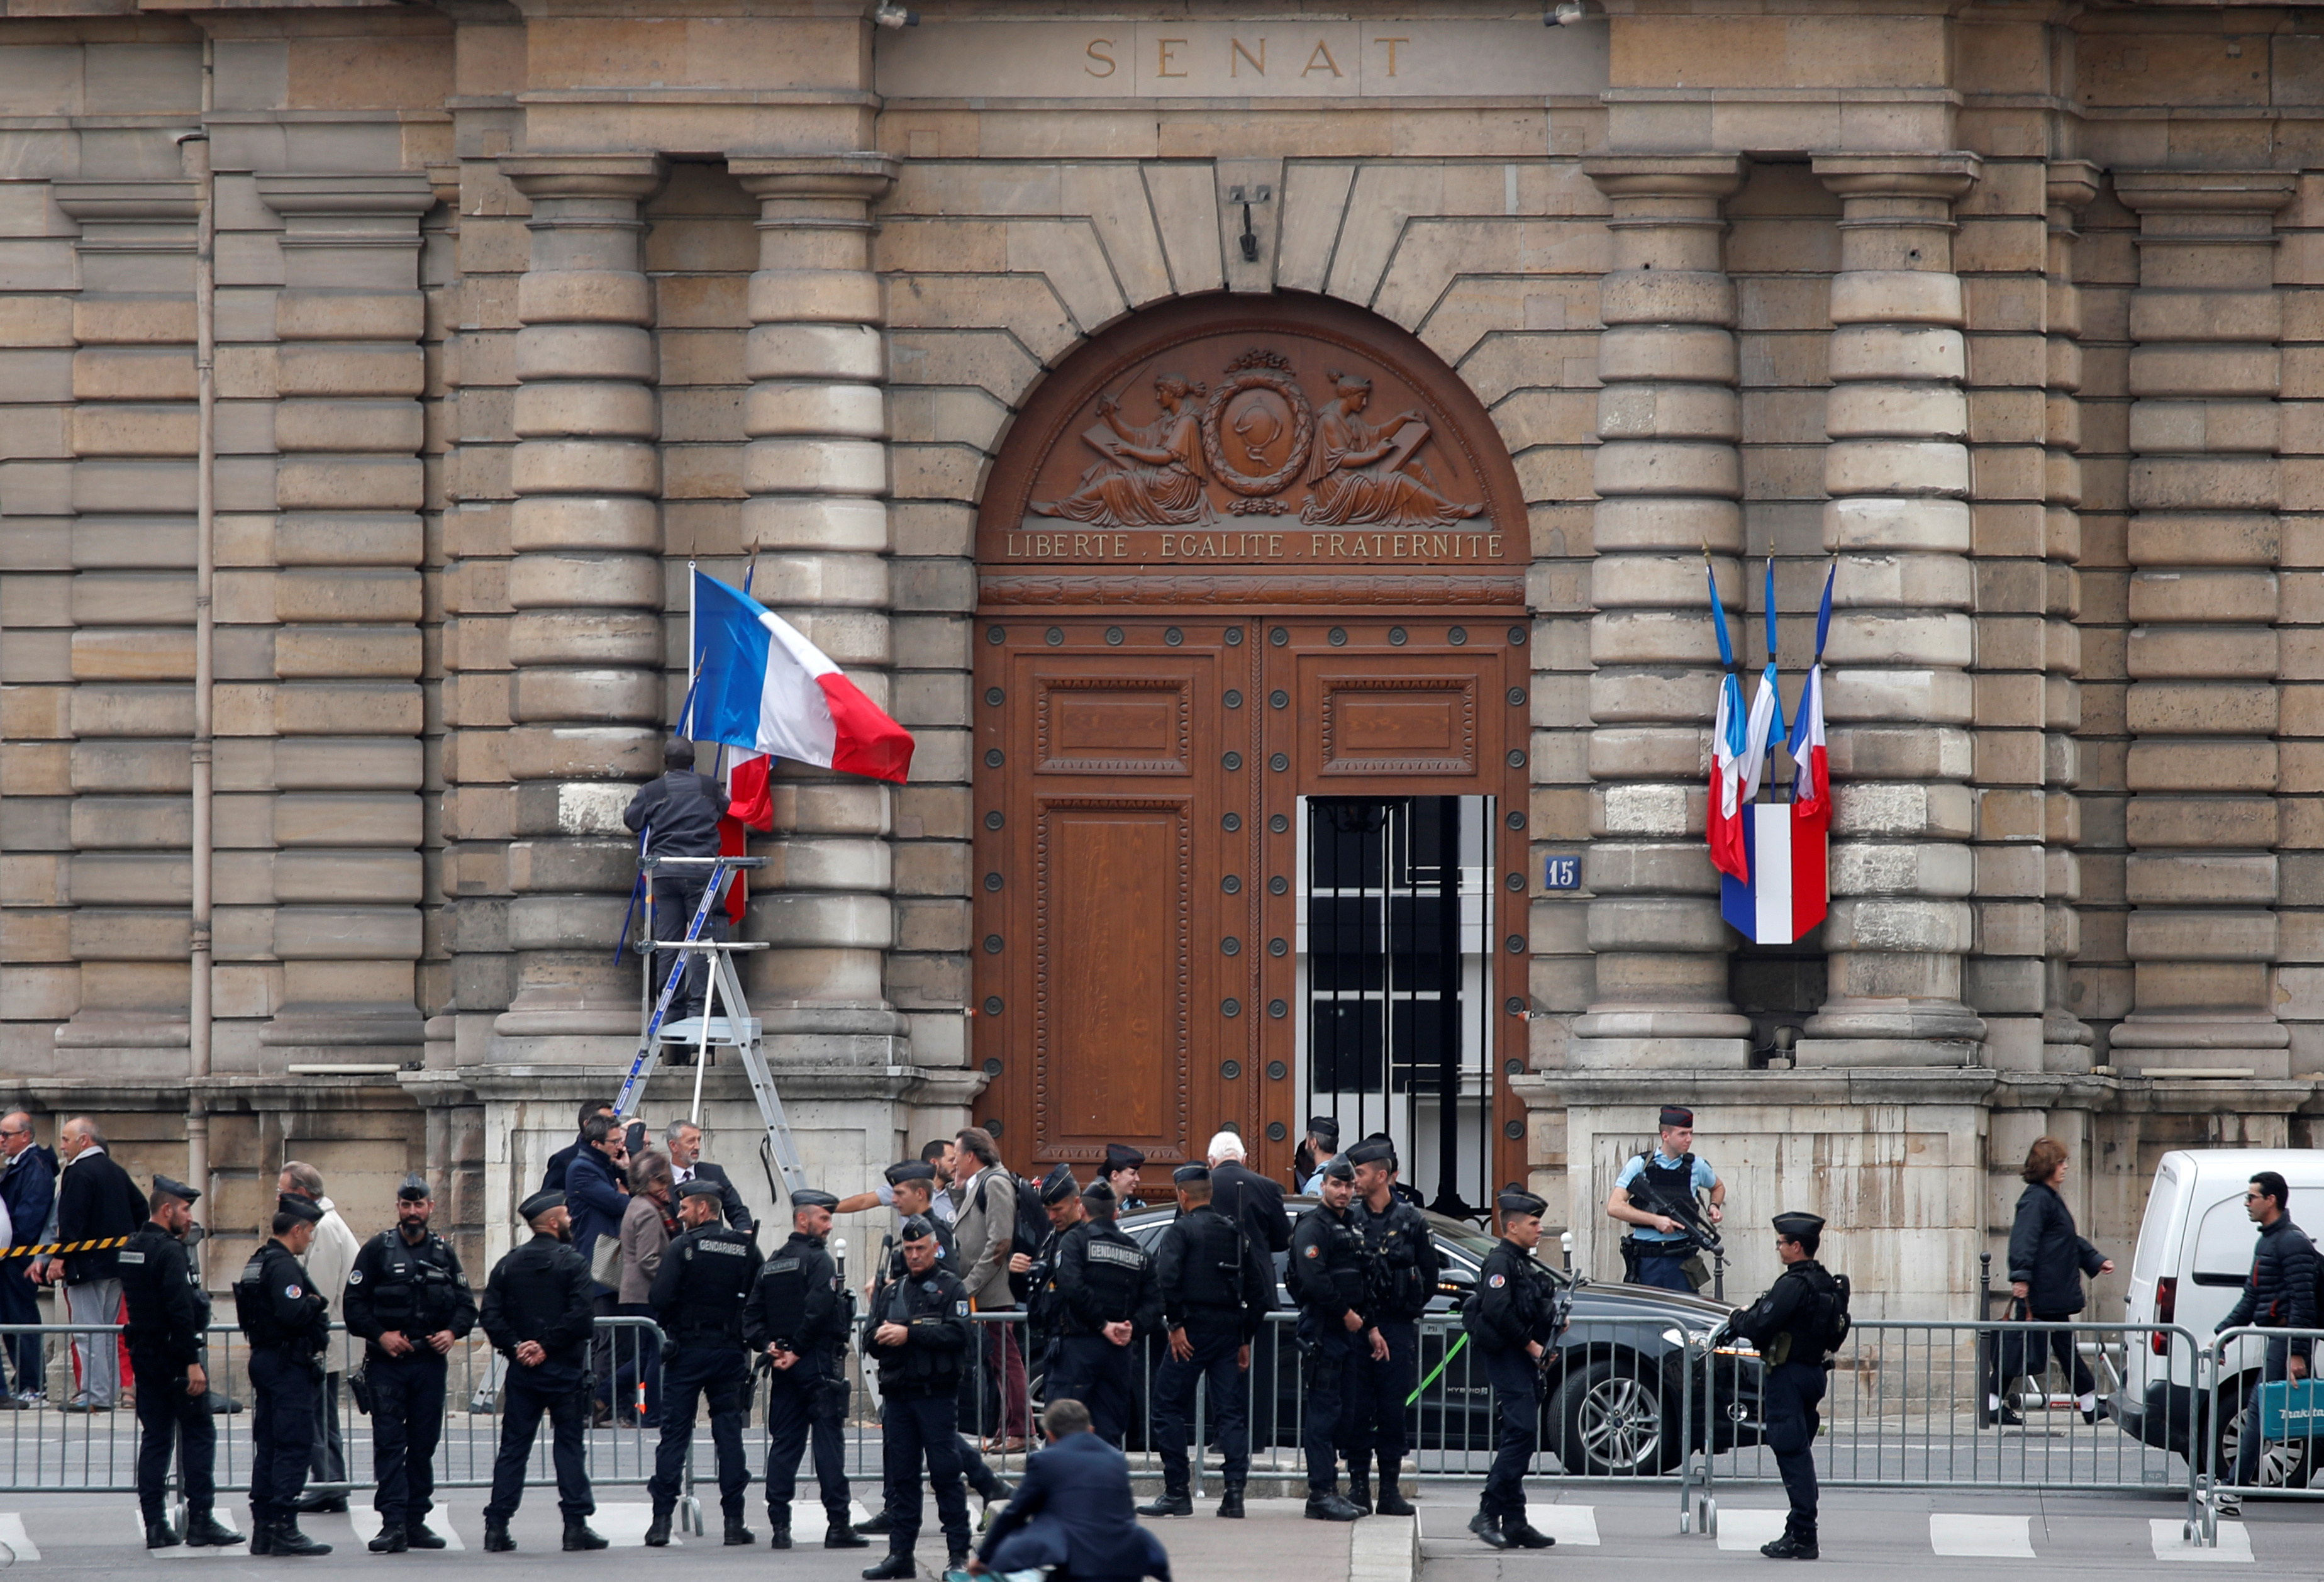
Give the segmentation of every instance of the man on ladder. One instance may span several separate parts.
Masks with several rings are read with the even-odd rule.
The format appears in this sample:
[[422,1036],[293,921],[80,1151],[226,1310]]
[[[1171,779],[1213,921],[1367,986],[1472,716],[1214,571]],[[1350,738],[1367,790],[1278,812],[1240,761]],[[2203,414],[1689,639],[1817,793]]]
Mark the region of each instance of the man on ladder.
[[[626,828],[645,836],[643,858],[711,858],[720,854],[719,819],[726,814],[729,800],[714,779],[695,772],[695,745],[684,737],[672,737],[663,746],[664,774],[640,789],[623,812]],[[656,874],[651,881],[651,932],[658,944],[683,940],[716,869],[687,865]],[[685,973],[669,1020],[678,1022],[702,1014],[709,968],[706,952],[657,952],[653,985],[658,995],[667,974],[682,966]],[[723,942],[727,937],[727,918],[715,899],[702,937]]]

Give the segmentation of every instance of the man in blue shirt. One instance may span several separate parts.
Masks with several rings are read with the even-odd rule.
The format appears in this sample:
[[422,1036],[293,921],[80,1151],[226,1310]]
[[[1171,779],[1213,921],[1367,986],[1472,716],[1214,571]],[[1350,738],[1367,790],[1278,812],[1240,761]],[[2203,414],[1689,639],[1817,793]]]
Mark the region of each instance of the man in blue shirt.
[[1707,1217],[1714,1227],[1722,1218],[1725,1188],[1709,1164],[1692,1154],[1694,1118],[1691,1110],[1674,1106],[1662,1108],[1658,1145],[1653,1153],[1640,1152],[1625,1164],[1609,1196],[1605,1212],[1630,1227],[1627,1239],[1636,1255],[1635,1283],[1690,1293],[1697,1288],[1685,1271],[1698,1245],[1684,1222],[1664,1208],[1693,1200],[1697,1190],[1709,1190]]

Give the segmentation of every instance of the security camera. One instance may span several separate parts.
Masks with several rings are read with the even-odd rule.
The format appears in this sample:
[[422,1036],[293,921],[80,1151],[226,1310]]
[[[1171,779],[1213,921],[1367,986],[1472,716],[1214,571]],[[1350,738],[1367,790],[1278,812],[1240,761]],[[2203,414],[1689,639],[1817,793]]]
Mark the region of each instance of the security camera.
[[919,15],[890,0],[884,0],[872,13],[873,21],[881,27],[893,31],[919,24]]

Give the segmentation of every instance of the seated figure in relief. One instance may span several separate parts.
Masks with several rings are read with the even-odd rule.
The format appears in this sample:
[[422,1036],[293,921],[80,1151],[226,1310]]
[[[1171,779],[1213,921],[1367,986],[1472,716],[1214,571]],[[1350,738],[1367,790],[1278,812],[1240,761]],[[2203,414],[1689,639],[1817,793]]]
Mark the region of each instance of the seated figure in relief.
[[1376,524],[1397,528],[1438,527],[1480,513],[1482,504],[1455,504],[1436,492],[1415,453],[1429,436],[1429,428],[1417,412],[1406,411],[1377,429],[1360,417],[1371,395],[1370,380],[1332,371],[1335,397],[1316,411],[1310,464],[1305,476],[1311,493],[1301,517],[1308,524],[1331,526]]
[[1205,386],[1176,374],[1163,374],[1153,387],[1161,413],[1154,423],[1141,427],[1124,422],[1116,399],[1102,397],[1096,407],[1103,424],[1086,430],[1082,438],[1106,457],[1084,473],[1074,494],[1052,502],[1030,502],[1032,513],[1111,528],[1191,524],[1210,519],[1199,420],[1189,401],[1205,394]]

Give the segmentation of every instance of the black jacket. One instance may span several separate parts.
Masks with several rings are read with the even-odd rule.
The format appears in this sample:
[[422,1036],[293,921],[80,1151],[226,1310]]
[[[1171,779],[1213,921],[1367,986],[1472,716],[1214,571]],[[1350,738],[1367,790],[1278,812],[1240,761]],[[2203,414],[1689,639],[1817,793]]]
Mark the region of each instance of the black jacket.
[[845,1346],[852,1309],[825,1238],[797,1231],[761,1264],[742,1313],[742,1337],[747,1350],[762,1355],[769,1345],[780,1341],[820,1369],[825,1357]]
[[1757,1346],[1768,1369],[1792,1364],[1811,1366],[1824,1366],[1825,1350],[1840,1305],[1838,1281],[1812,1257],[1787,1265],[1760,1300],[1728,1321],[1732,1332]]
[[1287,1252],[1291,1240],[1291,1224],[1284,1210],[1285,1191],[1281,1184],[1231,1160],[1212,1171],[1213,1201],[1237,1220],[1245,1235],[1254,1238],[1269,1253]]
[[698,1161],[691,1169],[692,1178],[713,1182],[719,1186],[721,1207],[726,1224],[747,1235],[755,1235],[755,1221],[741,1195],[721,1166],[706,1161]]
[[[2317,1327],[2316,1293],[2319,1254],[2310,1241],[2286,1215],[2260,1228],[2252,1267],[2238,1303],[2218,1325],[2214,1333],[2244,1325],[2306,1330]],[[2297,1336],[2291,1338],[2291,1354],[2305,1357],[2311,1351],[2309,1338]]]
[[125,1337],[142,1372],[152,1366],[152,1359],[161,1359],[169,1370],[181,1374],[188,1365],[202,1362],[211,1305],[193,1270],[189,1254],[180,1237],[149,1221],[121,1251],[121,1272],[127,1317]]
[[416,1246],[405,1241],[401,1227],[390,1227],[364,1244],[353,1263],[342,1303],[347,1331],[375,1346],[389,1331],[400,1333],[416,1347],[424,1346],[429,1336],[447,1329],[456,1338],[465,1337],[475,1327],[477,1314],[474,1297],[455,1248],[440,1235],[430,1230]]
[[2092,1244],[2079,1235],[2072,1217],[2058,1193],[2049,1184],[2037,1182],[2027,1186],[2018,1200],[2008,1247],[2008,1278],[2013,1282],[2024,1281],[2028,1287],[2027,1306],[2032,1315],[2043,1318],[2066,1317],[2082,1311],[2085,1305],[2082,1275],[2097,1276],[2106,1259]]
[[26,1246],[40,1244],[53,1208],[59,1166],[53,1153],[46,1147],[32,1143],[0,1170],[0,1203],[5,1203],[11,1219],[13,1246]]
[[1556,1338],[1557,1288],[1555,1279],[1524,1248],[1504,1237],[1489,1252],[1480,1268],[1477,1287],[1469,1300],[1468,1328],[1482,1351],[1521,1353],[1529,1343],[1537,1341],[1547,1346]]
[[537,1232],[531,1240],[505,1255],[491,1272],[481,1308],[480,1325],[494,1347],[513,1363],[517,1346],[529,1339],[540,1343],[548,1355],[538,1368],[512,1367],[511,1377],[540,1374],[540,1386],[577,1383],[587,1355],[594,1323],[595,1288],[587,1263],[569,1244]]
[[[720,848],[718,820],[727,810],[728,800],[715,782],[691,770],[672,770],[638,790],[623,814],[624,824],[632,833],[651,828],[648,851],[653,856],[707,857],[718,855]],[[690,876],[697,885],[707,876],[706,870]]]
[[[129,1236],[146,1222],[149,1207],[146,1199],[124,1169],[105,1153],[84,1153],[63,1170],[58,1184],[57,1217],[59,1240],[63,1243]],[[117,1277],[117,1251],[108,1249],[67,1254],[63,1258],[65,1282],[72,1285]]]
[[1254,1339],[1266,1314],[1275,1309],[1276,1282],[1268,1255],[1259,1241],[1243,1235],[1215,1199],[1184,1214],[1166,1226],[1156,1245],[1156,1274],[1166,1328],[1185,1328],[1192,1318],[1239,1323],[1245,1341]]

